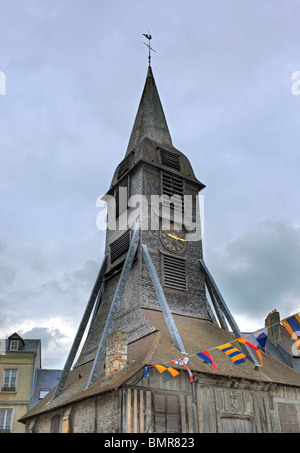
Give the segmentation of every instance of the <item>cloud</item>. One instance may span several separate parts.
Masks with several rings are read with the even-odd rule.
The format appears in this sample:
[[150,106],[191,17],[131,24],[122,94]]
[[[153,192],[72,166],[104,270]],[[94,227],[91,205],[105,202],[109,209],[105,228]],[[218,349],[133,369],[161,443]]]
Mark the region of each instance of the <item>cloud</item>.
[[[82,260],[82,267],[71,266],[69,262],[50,259],[47,251],[34,249],[27,247],[7,246],[4,241],[0,241],[0,284],[1,288],[0,303],[1,314],[0,319],[0,337],[6,337],[15,331],[28,338],[40,338],[42,342],[43,357],[46,357],[47,366],[54,367],[62,366],[73,340],[94,284],[100,264],[94,259]],[[15,263],[15,268],[9,264],[10,259]],[[57,351],[57,355],[55,363],[55,351]]]
[[12,284],[15,278],[16,274],[16,268],[9,262],[7,262],[5,255],[8,247],[6,241],[2,240],[0,240],[0,288],[2,291],[10,285]]
[[42,340],[42,344],[44,348],[47,348],[51,342],[55,344],[57,347],[59,344],[59,340],[65,338],[65,335],[62,333],[56,328],[37,327],[33,327],[31,330],[24,332],[19,330],[19,334],[25,339],[38,339]]
[[207,261],[213,276],[231,311],[237,314],[243,319],[251,318],[260,323],[257,328],[263,325],[265,316],[272,310],[276,309],[281,313],[281,317],[285,317],[300,310],[300,282],[299,278],[300,260],[300,228],[294,226],[289,219],[278,217],[271,217],[249,229],[242,235],[231,241],[221,250],[206,250]]
[[[142,35],[150,25],[153,36],[153,69],[174,145],[190,159],[197,177],[206,184],[204,250],[209,266],[231,309],[246,321],[247,316],[263,316],[271,309],[281,306],[284,313],[297,302],[297,285],[295,270],[299,264],[297,256],[298,230],[291,225],[300,222],[299,213],[295,208],[299,199],[299,97],[291,95],[291,74],[299,68],[299,46],[298,1],[292,0],[285,5],[281,1],[241,3],[230,7],[221,1],[201,2],[193,0],[184,5],[178,0],[163,3],[154,0],[150,11],[146,4],[134,0],[132,10],[123,0],[107,3],[91,0],[88,4],[66,0],[24,1],[17,11],[12,2],[4,2],[0,19],[0,40],[4,43],[0,58],[0,69],[7,75],[7,95],[1,97],[0,186],[1,235],[6,241],[0,241],[0,333],[38,328],[57,329],[63,334],[77,326],[92,288],[103,253],[104,236],[96,230],[96,199],[109,188],[114,169],[124,156],[142,91],[147,69],[147,54]],[[278,208],[285,217],[291,216],[293,221],[282,220],[281,226],[272,219],[250,228],[254,218],[258,221],[278,213]],[[225,237],[229,243],[222,249]]]
[[14,281],[16,274],[16,270],[13,265],[2,263],[0,260],[0,288],[5,287],[8,285],[9,285]]
[[50,327],[34,327],[27,331],[19,331],[20,336],[25,339],[41,339],[41,346],[42,368],[63,368],[66,354],[70,347],[70,340],[69,336],[62,332],[58,328]]

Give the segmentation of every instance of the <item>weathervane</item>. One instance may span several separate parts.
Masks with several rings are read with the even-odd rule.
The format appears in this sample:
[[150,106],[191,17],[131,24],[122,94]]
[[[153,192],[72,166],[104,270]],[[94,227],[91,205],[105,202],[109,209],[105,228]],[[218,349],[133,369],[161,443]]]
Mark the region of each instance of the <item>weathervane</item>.
[[150,42],[151,38],[152,40],[152,35],[148,34],[143,34],[143,36],[144,36],[149,40],[148,44],[144,42],[144,44],[148,47],[149,51],[149,55],[148,58],[149,62],[149,66],[151,66],[151,51],[156,51],[151,47]]

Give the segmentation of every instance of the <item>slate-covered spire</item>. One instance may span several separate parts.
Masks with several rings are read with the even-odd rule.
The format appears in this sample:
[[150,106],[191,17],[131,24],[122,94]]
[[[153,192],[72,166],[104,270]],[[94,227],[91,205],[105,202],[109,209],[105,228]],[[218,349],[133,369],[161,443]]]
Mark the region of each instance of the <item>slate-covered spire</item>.
[[137,145],[140,142],[147,137],[161,144],[161,145],[172,146],[172,142],[168,127],[161,103],[155,82],[152,71],[151,66],[149,66],[144,89],[130,138],[126,155],[128,155]]

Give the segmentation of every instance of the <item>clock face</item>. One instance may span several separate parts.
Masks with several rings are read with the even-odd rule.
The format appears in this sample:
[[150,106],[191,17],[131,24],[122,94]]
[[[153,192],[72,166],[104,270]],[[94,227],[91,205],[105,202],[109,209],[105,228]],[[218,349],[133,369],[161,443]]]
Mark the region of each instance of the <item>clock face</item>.
[[177,230],[172,229],[168,230],[161,230],[161,241],[165,248],[174,253],[181,253],[185,250],[186,244],[185,237],[185,233],[181,230]]

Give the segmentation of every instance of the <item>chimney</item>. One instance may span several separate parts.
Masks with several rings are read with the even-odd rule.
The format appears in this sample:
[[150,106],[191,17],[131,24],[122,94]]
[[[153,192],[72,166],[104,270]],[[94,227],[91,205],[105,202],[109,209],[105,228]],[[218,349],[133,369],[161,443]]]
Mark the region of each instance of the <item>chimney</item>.
[[267,334],[268,337],[272,342],[276,347],[278,341],[281,341],[282,337],[281,338],[280,319],[280,315],[275,308],[275,310],[274,310],[268,314],[265,320],[265,326],[268,329]]
[[126,369],[127,365],[127,335],[125,331],[116,330],[109,334],[107,338],[107,347],[106,356],[105,371],[106,375],[113,374]]

